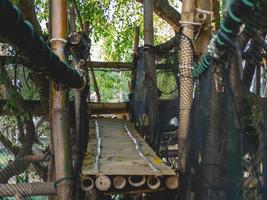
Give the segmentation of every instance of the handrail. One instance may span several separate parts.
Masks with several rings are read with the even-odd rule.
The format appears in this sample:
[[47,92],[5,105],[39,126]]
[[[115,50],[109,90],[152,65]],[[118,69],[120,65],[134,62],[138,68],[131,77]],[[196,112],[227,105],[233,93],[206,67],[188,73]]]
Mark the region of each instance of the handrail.
[[66,63],[61,61],[59,57],[51,51],[51,49],[47,46],[42,38],[36,32],[28,21],[24,21],[20,12],[17,7],[12,5],[8,0],[0,0],[0,37],[6,39],[10,42],[17,46],[33,64],[30,66],[26,66],[33,71],[39,73],[43,73],[56,82],[67,86],[73,88],[81,88],[84,83],[82,76],[72,67]]

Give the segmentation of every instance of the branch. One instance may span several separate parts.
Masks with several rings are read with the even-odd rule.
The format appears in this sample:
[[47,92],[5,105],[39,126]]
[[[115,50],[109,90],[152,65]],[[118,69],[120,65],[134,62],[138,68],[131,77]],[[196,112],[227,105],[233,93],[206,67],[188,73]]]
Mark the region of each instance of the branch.
[[[157,15],[163,19],[169,24],[173,27],[176,32],[179,32],[180,28],[179,26],[179,22],[181,18],[181,14],[174,8],[169,4],[168,0],[153,0],[154,2],[154,11]],[[135,0],[138,1],[139,3],[143,3],[143,0]]]
[[[36,30],[37,34],[41,36],[42,34],[42,32],[40,24],[38,21],[35,9],[34,1],[30,0],[17,0],[17,4],[19,8],[21,11],[23,18],[28,21],[32,24],[34,29]],[[48,111],[49,105],[48,101],[49,97],[49,83],[47,79],[43,76],[33,73],[33,75],[31,78],[38,90],[42,104],[42,109],[43,109],[46,116],[48,115]]]
[[6,88],[7,92],[7,96],[11,101],[10,108],[14,114],[15,113],[21,116],[22,121],[25,126],[26,132],[25,139],[22,146],[20,151],[14,161],[9,164],[8,166],[3,169],[0,170],[0,183],[5,183],[12,177],[25,171],[30,163],[23,160],[24,156],[30,154],[32,150],[33,141],[35,137],[35,129],[33,121],[31,115],[26,112],[26,110],[24,102],[22,97],[17,91],[11,83],[8,76],[6,69],[4,67],[0,67],[0,84],[4,84]]
[[30,21],[33,26],[33,27],[36,31],[38,35],[42,35],[42,32],[40,24],[39,24],[35,10],[34,1],[30,0],[17,0],[17,4],[18,6],[21,11],[22,15],[24,19],[25,20]]
[[3,135],[3,133],[0,133],[0,141],[5,148],[10,152],[11,152],[16,156],[19,152],[20,151],[19,147],[18,147],[14,145],[13,144],[8,138]]
[[155,46],[157,52],[160,53],[168,52],[169,51],[175,47],[179,45],[180,41],[180,34],[176,34],[175,36],[168,41],[162,44]]

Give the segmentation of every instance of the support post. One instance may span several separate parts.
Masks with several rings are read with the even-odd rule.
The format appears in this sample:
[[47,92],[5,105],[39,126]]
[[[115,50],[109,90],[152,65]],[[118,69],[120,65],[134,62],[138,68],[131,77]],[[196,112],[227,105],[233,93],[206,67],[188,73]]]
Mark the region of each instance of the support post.
[[154,40],[153,15],[153,1],[149,0],[144,0],[143,4],[144,8],[144,40],[145,44],[144,55],[146,76],[147,92],[148,111],[149,125],[149,129],[150,135],[149,142],[152,147],[155,148],[158,138],[157,139],[158,132],[157,128],[158,118],[158,92],[156,84],[157,84],[155,61],[153,50]]
[[266,199],[267,197],[267,130],[266,132],[267,128],[267,110],[265,107],[263,110],[264,119],[264,123],[263,130],[261,134],[262,134],[260,140],[261,138],[261,142],[260,147],[262,146],[262,155],[263,173],[263,184],[261,189],[262,193],[261,195],[261,199]]
[[[50,115],[50,124],[52,133],[52,137],[54,148],[55,170],[55,176],[57,188],[57,199],[65,200],[72,199],[71,194],[72,193],[70,181],[72,177],[71,147],[70,145],[69,120],[68,97],[68,91],[63,89],[62,85],[58,85],[53,80],[51,84]],[[67,34],[67,2],[64,0],[51,0],[51,16],[52,34],[51,45],[53,52],[59,56],[62,61],[66,60],[65,59],[64,51],[65,41]]]
[[184,1],[182,9],[182,20],[185,25],[182,30],[183,37],[182,35],[181,41],[179,57],[180,65],[179,63],[180,73],[180,99],[179,108],[179,124],[178,145],[179,151],[178,149],[178,154],[182,171],[185,170],[187,154],[187,147],[189,142],[188,140],[189,130],[190,114],[192,102],[193,80],[192,74],[193,60],[193,48],[192,44],[194,35],[194,29],[190,23],[194,21],[195,0],[190,1]]
[[194,50],[193,44],[194,34],[194,26],[192,25],[194,21],[195,9],[195,0],[189,1],[183,1],[181,24],[183,25],[180,46],[179,58],[180,84],[180,91],[179,114],[179,118],[178,141],[178,162],[180,174],[181,181],[180,194],[180,199],[191,199],[191,191],[190,173],[190,169],[187,170],[188,153],[190,145],[189,131],[190,119],[190,115],[192,103],[193,87],[193,78],[192,74]]

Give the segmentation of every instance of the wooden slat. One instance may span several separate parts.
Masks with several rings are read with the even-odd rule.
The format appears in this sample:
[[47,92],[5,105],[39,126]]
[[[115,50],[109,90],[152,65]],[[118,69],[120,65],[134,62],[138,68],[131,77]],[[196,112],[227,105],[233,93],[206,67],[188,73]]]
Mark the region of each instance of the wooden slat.
[[[95,160],[96,145],[95,134],[96,132],[94,123],[94,119],[91,120],[89,133],[91,134],[89,136],[90,140],[88,146],[87,153],[83,163],[82,175],[95,175],[99,174],[112,175],[157,175],[162,176],[167,175],[167,176],[176,174],[170,167],[165,165],[163,162],[148,145],[139,135],[132,125],[128,122],[123,120],[113,119],[102,119],[98,118],[100,119],[95,119],[98,121],[101,140],[101,149],[100,170],[98,173],[95,169]],[[124,123],[126,123],[128,128],[133,136],[139,143],[143,153],[149,160],[158,169],[155,173],[148,163],[139,156],[135,146],[133,142],[128,135],[124,127]]]

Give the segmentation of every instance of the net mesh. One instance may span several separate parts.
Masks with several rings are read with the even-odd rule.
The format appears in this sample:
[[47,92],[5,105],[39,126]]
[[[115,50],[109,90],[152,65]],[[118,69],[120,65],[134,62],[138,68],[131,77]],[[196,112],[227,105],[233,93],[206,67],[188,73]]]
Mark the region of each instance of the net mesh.
[[[191,148],[190,159],[194,171],[194,177],[201,183],[195,187],[201,199],[257,199],[266,198],[266,192],[264,188],[264,168],[265,158],[264,154],[265,138],[265,134],[263,130],[265,126],[265,109],[261,106],[265,105],[261,100],[257,101],[258,97],[262,98],[266,83],[263,78],[265,73],[264,55],[266,42],[266,34],[261,32],[265,28],[262,23],[259,27],[256,21],[251,22],[250,17],[245,20],[245,27],[235,27],[238,20],[230,14],[230,19],[236,22],[232,22],[232,28],[226,25],[229,20],[226,15],[220,30],[210,44],[209,51],[200,62],[204,68],[200,69],[201,75],[195,85],[194,101],[192,113],[191,133],[193,138]],[[251,11],[252,18],[256,16],[260,13],[260,7],[264,7],[267,2],[261,1],[256,4],[255,10]],[[241,7],[236,5],[241,2],[235,1],[229,9],[236,14],[235,16],[242,18],[245,13],[240,14],[237,10]],[[235,28],[237,32],[241,32],[239,35],[235,34]],[[258,27],[261,30],[256,30],[252,27]],[[213,59],[208,59],[211,54]],[[205,67],[208,62],[208,69]]]
[[[49,137],[50,133],[48,124],[44,117],[39,117],[37,116],[30,119],[34,123],[36,135],[30,137],[34,137],[34,143],[30,148],[25,148],[27,137],[27,125],[21,120],[21,116],[11,116],[12,110],[11,109],[19,105],[14,105],[14,100],[10,99],[9,88],[1,81],[0,90],[1,111],[0,124],[0,179],[8,181],[0,183],[16,184],[24,184],[40,182],[40,183],[44,182],[46,178],[47,164],[49,157],[47,150],[49,142]],[[38,92],[31,79],[32,73],[22,65],[22,60],[19,55],[15,53],[9,45],[4,44],[0,44],[1,48],[0,53],[1,67],[5,67],[9,81],[20,97],[25,100],[33,102],[39,100],[40,100]],[[48,196],[33,196],[25,199],[42,200],[48,199]],[[29,155],[36,155],[32,158],[38,160],[31,162],[25,161],[24,157]],[[10,200],[16,197],[0,197],[0,199]],[[5,191],[15,191],[7,185]],[[31,187],[24,189],[30,191],[31,191]],[[1,74],[1,80],[3,79],[4,74]],[[43,155],[43,160],[39,155]],[[18,114],[22,112],[18,110]],[[1,195],[4,191],[0,191]]]
[[[157,123],[158,129],[160,133],[158,139],[157,143],[160,146],[154,147],[159,152],[164,151],[164,155],[167,153],[166,148],[167,144],[171,141],[175,139],[177,135],[175,132],[178,126],[178,109],[172,109],[178,107],[179,85],[178,69],[177,66],[178,61],[177,46],[171,50],[161,53],[155,53],[155,59],[157,67],[157,83],[153,82],[153,86],[158,90],[159,110],[159,120]],[[136,63],[136,67],[133,73],[135,75],[132,79],[133,89],[133,94],[131,94],[132,98],[130,98],[131,109],[133,114],[133,121],[135,122],[136,126],[139,131],[146,139],[150,137],[147,130],[148,124],[147,95],[146,75],[144,63],[144,55],[143,48],[139,48],[139,57]]]

